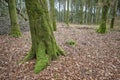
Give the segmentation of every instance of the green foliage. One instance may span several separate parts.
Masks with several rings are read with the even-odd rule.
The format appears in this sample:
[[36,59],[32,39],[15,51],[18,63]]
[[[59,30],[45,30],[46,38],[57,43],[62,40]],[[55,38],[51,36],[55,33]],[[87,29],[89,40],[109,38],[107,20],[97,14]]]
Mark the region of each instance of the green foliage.
[[66,41],[66,45],[67,44],[71,46],[75,46],[76,45],[76,41],[75,41],[71,39],[71,40]]

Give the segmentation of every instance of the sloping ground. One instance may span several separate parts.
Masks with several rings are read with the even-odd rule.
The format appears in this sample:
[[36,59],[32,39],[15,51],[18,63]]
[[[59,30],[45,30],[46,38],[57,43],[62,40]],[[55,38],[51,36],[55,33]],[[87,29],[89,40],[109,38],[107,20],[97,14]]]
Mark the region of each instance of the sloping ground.
[[[23,59],[26,54],[29,50],[31,45],[29,32],[24,32],[23,36],[20,38],[14,38],[10,37],[7,35],[0,35],[0,80],[120,80],[120,32],[118,31],[112,31],[105,34],[97,34],[93,28],[85,27],[80,28],[82,27],[77,26],[76,28],[74,27],[68,27],[70,28],[63,27],[59,27],[57,31],[55,34],[56,39],[59,45],[64,49],[67,54],[66,56],[61,56],[58,60],[51,62],[51,64],[39,74],[34,74],[33,70],[34,68],[35,60],[32,60],[21,65],[18,65],[18,62]],[[72,39],[77,42],[75,46],[71,46],[65,43],[67,41]]]

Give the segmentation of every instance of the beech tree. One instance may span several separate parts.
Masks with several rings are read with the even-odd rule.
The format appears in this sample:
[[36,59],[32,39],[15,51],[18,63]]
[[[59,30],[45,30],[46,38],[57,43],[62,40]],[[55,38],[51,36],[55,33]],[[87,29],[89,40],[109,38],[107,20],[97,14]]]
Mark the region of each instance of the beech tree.
[[103,1],[102,14],[101,23],[99,29],[96,31],[99,33],[105,33],[106,31],[106,23],[108,14],[109,6],[110,5],[109,0],[104,0],[106,1]]
[[64,55],[64,51],[58,46],[55,40],[52,29],[50,23],[49,19],[47,18],[49,18],[47,5],[47,1],[45,0],[25,0],[27,11],[29,19],[30,29],[32,42],[32,46],[30,51],[26,57],[25,57],[21,63],[22,63],[31,59],[35,58],[36,59],[35,70],[34,68],[35,73],[39,73],[42,70],[48,65],[51,60],[57,59],[59,55]]
[[14,37],[18,37],[21,36],[21,33],[19,25],[18,26],[18,21],[16,7],[15,0],[8,0],[8,4],[9,12],[10,17],[11,25],[10,35]]
[[69,0],[67,0],[67,7],[66,18],[66,23],[68,27],[69,25]]
[[54,0],[50,0],[50,14],[52,23],[52,27],[55,32],[56,30],[56,22],[55,11],[54,4]]
[[118,0],[114,0],[113,2],[112,9],[112,16],[110,28],[113,28],[116,15],[117,9]]

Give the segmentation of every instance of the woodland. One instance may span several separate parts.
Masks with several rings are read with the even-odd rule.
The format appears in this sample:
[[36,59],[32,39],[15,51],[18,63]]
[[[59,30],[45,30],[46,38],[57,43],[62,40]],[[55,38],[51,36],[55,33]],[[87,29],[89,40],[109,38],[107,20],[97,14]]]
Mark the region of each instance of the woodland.
[[0,0],[0,80],[120,80],[120,0]]

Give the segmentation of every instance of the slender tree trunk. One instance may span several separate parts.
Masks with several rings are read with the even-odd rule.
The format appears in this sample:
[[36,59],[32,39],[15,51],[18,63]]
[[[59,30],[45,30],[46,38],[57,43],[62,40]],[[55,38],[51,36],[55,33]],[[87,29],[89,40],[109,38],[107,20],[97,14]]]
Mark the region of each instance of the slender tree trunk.
[[56,31],[56,24],[55,11],[54,4],[54,0],[50,0],[50,13],[52,25],[53,30]]
[[66,19],[66,23],[68,27],[69,25],[69,0],[67,0],[67,8]]
[[78,23],[83,24],[83,1],[81,0],[80,9],[80,13],[79,17],[80,15],[80,21],[79,19],[80,22]]
[[59,1],[59,22],[61,22],[61,16],[60,5],[61,0],[57,0]]
[[76,21],[74,22],[79,23],[79,18],[78,20],[79,16],[79,6],[78,2],[79,4],[78,0],[75,0],[75,15],[76,13],[75,18]]
[[94,14],[92,16],[93,18],[92,23],[95,24],[96,22],[96,6],[94,4]]
[[114,23],[116,15],[117,9],[118,0],[115,0],[114,3],[112,10],[112,16],[110,28],[113,28],[114,27]]
[[106,24],[107,18],[109,7],[109,0],[107,0],[104,4],[103,2],[102,13],[101,23],[99,29],[96,31],[99,33],[105,33],[106,31]]
[[48,65],[51,60],[56,59],[57,59],[58,55],[64,55],[64,53],[61,49],[56,43],[52,30],[49,19],[48,10],[46,6],[47,6],[47,4],[46,0],[25,0],[26,2],[26,6],[29,19],[30,29],[32,42],[32,46],[30,52],[28,54],[21,63],[22,63],[28,60],[35,58],[36,59],[35,70],[34,68],[35,73],[39,73],[42,70]]
[[66,20],[66,15],[65,17],[66,13],[66,0],[64,0],[64,23]]
[[102,11],[101,7],[98,6],[97,8],[96,19],[96,24],[99,24],[101,17],[101,9]]
[[17,15],[16,7],[15,0],[8,0],[8,4],[9,12],[11,23],[11,28],[10,35],[14,37],[20,37],[21,35],[20,26],[19,28]]
[[87,24],[87,9],[88,11],[87,3],[85,3],[85,11],[84,15],[85,13],[84,18],[85,22],[84,20],[85,24]]

